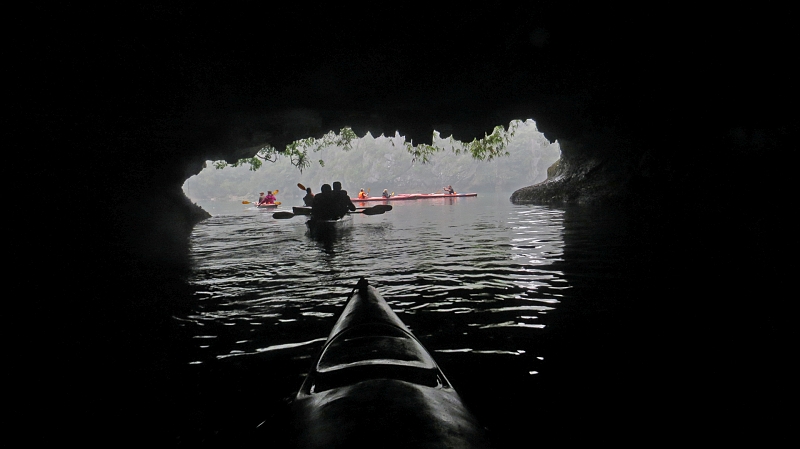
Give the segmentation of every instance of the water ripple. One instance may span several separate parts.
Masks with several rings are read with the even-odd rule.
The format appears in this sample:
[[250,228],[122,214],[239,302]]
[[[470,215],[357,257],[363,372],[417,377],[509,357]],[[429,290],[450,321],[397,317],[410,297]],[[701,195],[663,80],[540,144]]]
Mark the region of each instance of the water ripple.
[[569,288],[562,273],[552,267],[563,253],[563,213],[546,208],[495,204],[486,201],[424,208],[420,203],[396,206],[392,212],[375,216],[354,215],[350,232],[329,245],[306,237],[302,219],[274,220],[268,215],[246,211],[241,214],[213,217],[196,226],[191,238],[192,271],[189,282],[197,288],[195,311],[176,320],[204,331],[195,337],[206,349],[204,361],[295,350],[308,356],[310,348],[324,339],[357,280],[364,275],[375,285],[410,328],[435,340],[445,333],[461,335],[469,349],[448,351],[487,354],[517,354],[518,347],[505,347],[503,342],[513,342],[512,336],[491,339],[493,347],[486,347],[486,332],[538,331],[548,324],[539,317],[559,306],[560,292]]

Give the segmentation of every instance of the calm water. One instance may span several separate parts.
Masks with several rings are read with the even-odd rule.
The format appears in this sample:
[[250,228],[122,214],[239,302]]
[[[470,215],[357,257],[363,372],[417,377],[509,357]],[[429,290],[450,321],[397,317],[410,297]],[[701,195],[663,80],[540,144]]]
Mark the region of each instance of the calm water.
[[303,217],[276,221],[271,212],[235,205],[196,226],[191,238],[192,272],[188,280],[195,292],[186,313],[178,317],[182,399],[186,412],[176,420],[176,440],[187,445],[221,445],[256,441],[279,448],[284,402],[298,387],[359,276],[367,278],[436,358],[447,376],[502,448],[522,439],[541,443],[595,440],[618,441],[632,422],[644,429],[655,424],[643,418],[655,399],[665,400],[666,390],[640,389],[655,381],[652,355],[665,351],[657,339],[642,351],[642,342],[655,332],[647,326],[663,320],[658,308],[667,305],[652,292],[655,285],[663,292],[675,286],[660,284],[671,275],[653,264],[657,254],[664,254],[648,226],[613,213],[510,204],[506,193],[464,198],[392,202],[394,210],[378,216],[355,215],[351,226],[333,243],[316,242],[307,236]]

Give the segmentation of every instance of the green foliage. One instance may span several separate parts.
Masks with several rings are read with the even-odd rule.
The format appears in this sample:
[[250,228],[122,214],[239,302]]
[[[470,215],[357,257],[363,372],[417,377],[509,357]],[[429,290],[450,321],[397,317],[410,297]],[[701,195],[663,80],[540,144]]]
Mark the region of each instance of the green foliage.
[[[450,149],[453,153],[458,154],[465,152],[471,155],[473,159],[483,161],[490,161],[498,157],[509,156],[507,148],[521,122],[517,120],[510,122],[508,131],[501,125],[496,126],[491,134],[485,136],[481,139],[475,139],[468,143],[457,142],[452,136],[448,139]],[[433,155],[437,152],[446,151],[445,145],[436,144],[437,140],[440,139],[439,132],[434,132],[434,145],[423,144],[415,145],[411,142],[405,142],[406,151],[412,156],[412,163],[418,161],[424,164],[429,163]]]
[[512,191],[520,187],[544,181],[548,167],[560,157],[560,150],[557,143],[551,143],[536,128],[535,122],[512,122],[508,130],[498,126],[492,133],[471,142],[463,143],[450,137],[444,139],[435,132],[431,145],[410,145],[401,135],[373,137],[369,134],[359,138],[349,130],[338,135],[331,133],[319,139],[306,139],[293,143],[293,150],[285,153],[271,149],[259,154],[259,163],[273,159],[275,163],[263,164],[259,170],[239,168],[227,170],[206,170],[188,180],[184,187],[189,197],[196,201],[235,199],[254,200],[260,191],[280,189],[281,201],[288,204],[294,201],[300,204],[304,191],[295,187],[299,181],[316,192],[322,184],[340,180],[346,189],[356,192],[358,188],[371,189],[373,196],[385,188],[399,193],[434,192],[449,184],[462,192]]
[[[352,141],[358,137],[351,128],[342,128],[338,135],[331,130],[321,138],[315,138],[311,137],[295,141],[287,145],[283,152],[279,152],[272,146],[265,146],[258,150],[257,154],[251,158],[243,158],[231,164],[224,161],[214,161],[213,164],[217,170],[227,167],[238,167],[246,164],[250,166],[250,170],[255,171],[262,167],[262,161],[274,163],[280,156],[289,159],[292,165],[298,168],[301,172],[311,166],[311,162],[309,158],[309,150],[316,152],[331,146],[340,147],[346,151],[352,150]],[[319,166],[324,166],[323,160],[318,160]]]
[[[255,171],[262,167],[262,161],[276,162],[279,157],[284,157],[290,160],[291,164],[299,169],[301,173],[310,167],[309,150],[315,153],[329,147],[339,147],[346,151],[352,150],[353,141],[359,138],[351,128],[347,127],[341,129],[338,135],[331,130],[321,138],[315,138],[311,137],[295,141],[287,145],[283,152],[279,152],[273,146],[266,146],[260,149],[254,157],[241,159],[229,165],[226,161],[214,161],[213,165],[219,170],[229,166],[234,167],[249,165],[251,170]],[[497,157],[508,156],[507,146],[521,122],[516,120],[510,123],[508,131],[502,126],[496,126],[492,133],[479,140],[475,139],[471,142],[464,144],[449,137],[450,150],[457,155],[464,151],[471,155],[473,159],[482,161],[486,160],[490,161]],[[411,142],[404,142],[405,150],[412,156],[411,162],[429,163],[434,154],[446,150],[445,145],[435,144],[440,137],[438,132],[434,132],[434,144],[421,144],[415,145]],[[324,162],[321,158],[318,162],[320,166],[324,167]]]

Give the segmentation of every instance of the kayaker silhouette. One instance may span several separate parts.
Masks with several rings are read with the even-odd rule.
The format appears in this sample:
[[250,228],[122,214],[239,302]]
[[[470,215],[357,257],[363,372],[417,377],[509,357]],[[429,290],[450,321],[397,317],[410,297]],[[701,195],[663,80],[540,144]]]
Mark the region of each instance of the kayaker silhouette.
[[313,205],[314,199],[314,195],[310,187],[309,187],[307,188],[306,189],[306,194],[303,198],[304,203],[306,207],[312,207]]
[[352,202],[346,190],[342,190],[341,182],[337,181],[333,183],[333,189],[334,197],[337,203],[337,219],[347,214],[348,211],[352,212],[356,212],[356,206]]
[[443,187],[443,190],[448,194],[454,194],[456,193],[452,187],[451,185],[446,186],[448,187]]
[[328,184],[322,184],[320,193],[315,194],[311,214],[314,219],[325,220],[331,220],[336,218],[336,203],[332,189],[332,187]]

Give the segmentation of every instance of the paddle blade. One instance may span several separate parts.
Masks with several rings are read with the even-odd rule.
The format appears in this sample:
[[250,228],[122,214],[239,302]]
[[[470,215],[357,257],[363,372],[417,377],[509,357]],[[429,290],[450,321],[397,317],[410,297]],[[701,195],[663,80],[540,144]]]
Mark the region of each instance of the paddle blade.
[[274,204],[279,205],[283,204],[280,202],[275,202]]
[[307,207],[293,207],[292,210],[295,215],[311,215],[312,209],[313,208]]
[[242,204],[251,204],[251,202],[249,201],[244,200],[246,201],[242,201]]
[[272,192],[273,194],[274,195],[279,193],[279,190],[275,190]]
[[379,204],[372,207],[371,209],[382,210],[383,212],[387,212],[392,210],[394,206],[390,205]]
[[379,208],[371,207],[373,208],[369,208],[362,210],[364,211],[360,212],[366,215],[375,215],[382,214],[386,212],[386,210]]
[[273,218],[276,219],[286,219],[293,218],[294,214],[290,212],[287,212],[284,211],[280,212],[276,212],[273,214]]
[[303,184],[299,183],[297,183],[298,188],[300,188],[300,189],[305,191],[306,189],[306,188]]

